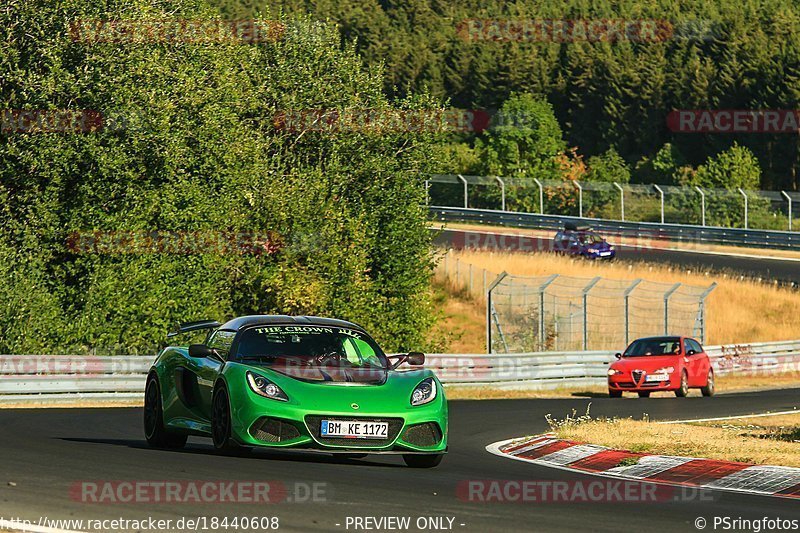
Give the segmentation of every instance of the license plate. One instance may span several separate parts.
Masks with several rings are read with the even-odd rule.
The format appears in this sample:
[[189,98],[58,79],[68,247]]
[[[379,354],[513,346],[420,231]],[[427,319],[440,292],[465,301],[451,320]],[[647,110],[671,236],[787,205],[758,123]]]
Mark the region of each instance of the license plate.
[[604,257],[606,256],[610,256],[611,254],[611,252],[609,251],[607,252],[600,252],[600,254],[599,255]]
[[322,437],[348,438],[361,439],[384,439],[388,438],[388,422],[376,422],[353,420],[322,420],[320,433]]
[[647,382],[655,382],[668,381],[670,377],[666,374],[653,374],[645,376],[645,380]]

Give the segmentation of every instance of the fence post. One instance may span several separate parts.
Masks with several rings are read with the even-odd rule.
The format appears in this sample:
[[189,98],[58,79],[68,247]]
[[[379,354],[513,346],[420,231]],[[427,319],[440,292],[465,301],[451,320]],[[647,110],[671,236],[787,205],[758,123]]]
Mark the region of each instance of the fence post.
[[784,191],[781,191],[782,195],[787,199],[788,203],[788,229],[791,233],[792,229],[792,204],[793,202],[791,196]]
[[627,346],[630,341],[630,324],[629,303],[629,299],[630,295],[633,291],[642,281],[642,279],[636,279],[624,292],[625,320],[625,345]]
[[744,200],[744,229],[748,229],[748,216],[749,212],[748,197],[747,193],[741,188],[738,188],[739,193],[743,196]]
[[468,208],[468,182],[461,174],[457,175],[458,179],[463,183],[464,191],[463,190],[464,202],[464,208]]
[[546,351],[546,342],[545,305],[545,292],[547,288],[553,281],[560,276],[557,274],[553,274],[538,288],[539,298],[539,339],[540,351]]
[[706,227],[706,197],[705,192],[698,186],[694,186],[701,196],[701,214],[702,226]]
[[501,189],[501,210],[504,211],[506,210],[506,199],[505,182],[501,178],[496,176],[495,179],[500,185]]
[[669,299],[675,291],[679,289],[682,284],[681,283],[677,283],[667,291],[664,296],[664,335],[669,335]]
[[469,275],[468,288],[468,292],[471,296],[473,289],[473,265],[471,262],[469,265]]
[[705,315],[705,301],[709,294],[717,287],[717,283],[713,282],[700,296],[700,305],[701,327],[701,343],[705,344],[707,340],[706,318]]
[[539,214],[544,214],[543,203],[543,186],[541,182],[538,178],[533,178],[533,180],[537,185],[539,189],[539,201],[540,207]]
[[590,291],[602,278],[600,277],[596,277],[582,290],[583,310],[583,349],[584,351],[588,350],[588,295]]
[[656,183],[652,186],[659,192],[660,196],[660,205],[661,219],[661,223],[664,224],[665,222],[665,204],[664,191]]
[[455,287],[457,291],[459,287],[460,263],[460,258],[457,257],[455,261],[455,278],[454,287]]
[[580,183],[579,181],[575,180],[575,184],[578,190],[578,195],[579,193],[578,200],[579,214],[579,218],[583,218],[583,187]]
[[625,222],[625,214],[624,193],[624,189],[618,183],[614,182],[613,181],[613,185],[620,191],[620,197],[621,217],[621,221]]
[[486,291],[486,338],[487,354],[492,354],[492,308],[493,310],[492,301],[492,292],[497,285],[508,275],[504,270],[489,286]]

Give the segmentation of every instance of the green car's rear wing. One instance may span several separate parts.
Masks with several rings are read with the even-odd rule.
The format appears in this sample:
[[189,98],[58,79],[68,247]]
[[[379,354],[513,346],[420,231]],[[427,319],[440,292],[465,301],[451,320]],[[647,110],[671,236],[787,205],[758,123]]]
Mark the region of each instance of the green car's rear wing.
[[185,333],[202,330],[213,329],[218,328],[222,324],[215,320],[202,320],[198,321],[179,323],[175,331],[167,334],[167,338],[169,338]]

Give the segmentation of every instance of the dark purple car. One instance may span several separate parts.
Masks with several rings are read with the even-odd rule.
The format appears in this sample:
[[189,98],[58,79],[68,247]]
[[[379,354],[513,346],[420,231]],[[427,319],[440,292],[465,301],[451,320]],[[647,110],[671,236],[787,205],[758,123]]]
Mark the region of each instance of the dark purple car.
[[613,259],[616,254],[615,248],[596,232],[592,231],[590,227],[567,224],[564,230],[558,231],[554,238],[554,251],[558,253],[573,255],[577,255],[591,259]]

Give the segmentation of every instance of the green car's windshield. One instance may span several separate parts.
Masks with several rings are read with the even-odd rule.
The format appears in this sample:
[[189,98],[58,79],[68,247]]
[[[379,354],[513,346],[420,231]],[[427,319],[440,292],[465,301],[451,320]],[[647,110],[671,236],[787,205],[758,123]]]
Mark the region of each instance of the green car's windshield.
[[252,328],[242,332],[237,351],[237,359],[269,366],[284,367],[288,365],[292,366],[378,370],[388,370],[388,360],[376,343],[363,332],[346,328],[312,325],[272,325]]
[[634,342],[630,345],[623,355],[625,357],[660,356],[658,355],[675,355],[681,353],[680,342],[680,337],[663,337],[659,338],[640,339]]

